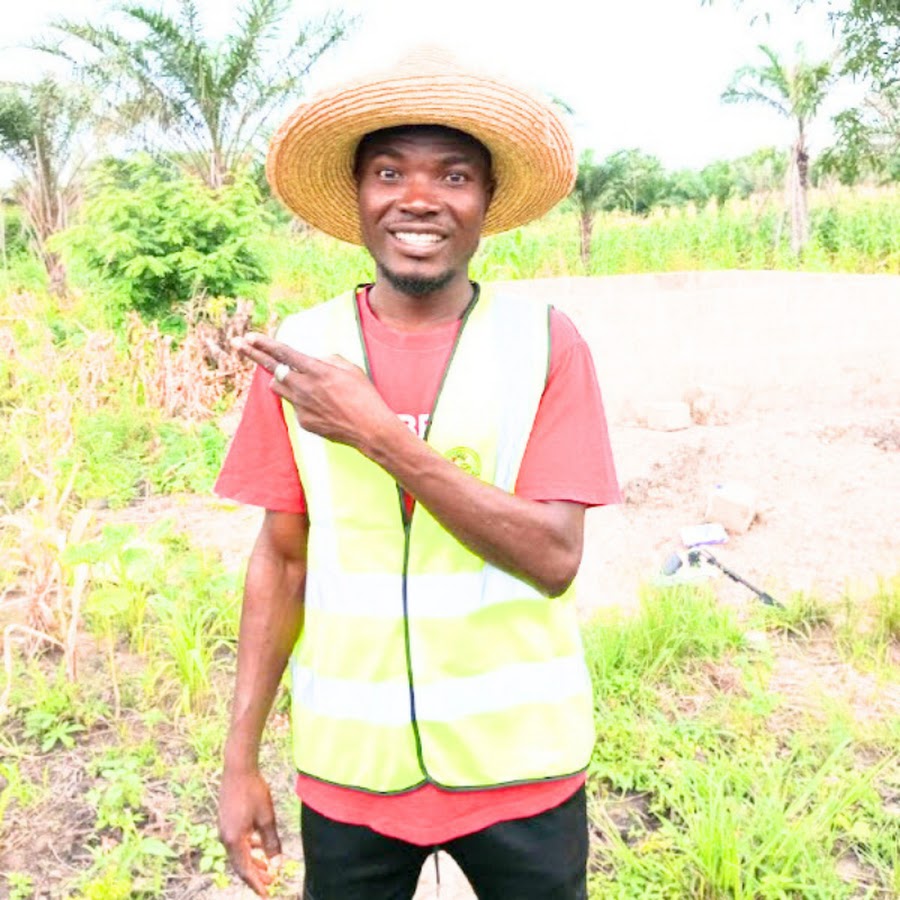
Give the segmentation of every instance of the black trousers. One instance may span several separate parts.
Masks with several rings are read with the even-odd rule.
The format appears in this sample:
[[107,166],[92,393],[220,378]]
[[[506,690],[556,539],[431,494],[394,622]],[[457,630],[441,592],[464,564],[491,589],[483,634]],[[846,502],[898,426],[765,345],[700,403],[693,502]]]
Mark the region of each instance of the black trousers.
[[587,900],[586,879],[588,836],[585,790],[584,786],[563,804],[536,816],[502,822],[435,847],[423,847],[382,835],[366,827],[339,823],[304,806],[301,815],[301,830],[306,869],[304,900],[410,900],[415,891],[422,865],[433,850],[440,849],[451,855],[468,878],[479,900]]

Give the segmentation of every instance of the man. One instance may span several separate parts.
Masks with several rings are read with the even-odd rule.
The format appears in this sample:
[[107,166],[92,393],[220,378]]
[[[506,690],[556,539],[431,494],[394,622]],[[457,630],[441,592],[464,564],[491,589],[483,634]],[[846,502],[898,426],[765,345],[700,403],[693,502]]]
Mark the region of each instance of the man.
[[275,341],[251,335],[238,348],[259,366],[244,414],[216,487],[219,493],[267,509],[248,569],[239,642],[237,682],[220,795],[220,832],[238,874],[263,897],[280,847],[270,795],[256,763],[261,733],[284,668],[291,663],[295,757],[308,900],[411,898],[424,860],[438,845],[455,857],[481,898],[586,898],[587,827],[583,778],[593,743],[591,696],[569,588],[581,560],[584,508],[618,500],[600,395],[588,349],[569,321],[547,305],[514,300],[470,282],[467,269],[482,234],[515,227],[547,211],[569,191],[575,174],[571,143],[554,109],[523,91],[461,69],[444,57],[420,53],[389,72],[343,87],[299,108],[274,137],[266,171],[277,195],[302,218],[339,238],[364,244],[376,262],[376,281],[286,320]]

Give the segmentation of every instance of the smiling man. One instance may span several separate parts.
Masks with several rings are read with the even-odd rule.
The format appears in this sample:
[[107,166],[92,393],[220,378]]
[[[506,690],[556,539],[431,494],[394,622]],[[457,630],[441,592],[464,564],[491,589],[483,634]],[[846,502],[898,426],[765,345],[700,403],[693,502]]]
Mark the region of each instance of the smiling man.
[[307,900],[411,898],[424,860],[439,846],[455,857],[480,898],[586,898],[587,827],[584,776],[593,743],[591,695],[570,588],[582,556],[584,509],[619,499],[600,395],[588,349],[570,322],[549,304],[513,298],[470,281],[468,268],[482,235],[515,227],[546,212],[570,190],[574,175],[573,147],[557,113],[545,102],[501,81],[462,70],[442,54],[420,53],[384,73],[336,89],[298,108],[272,140],[267,172],[274,191],[293,212],[337,238],[364,244],[376,263],[376,280],[284,320],[276,340],[250,335],[237,349],[260,365],[217,486],[219,494],[266,508],[265,518],[249,562],[239,640],[237,680],[220,794],[220,831],[236,871],[262,896],[281,851],[270,794],[257,765],[261,734],[283,671],[290,664],[297,791],[301,799]]

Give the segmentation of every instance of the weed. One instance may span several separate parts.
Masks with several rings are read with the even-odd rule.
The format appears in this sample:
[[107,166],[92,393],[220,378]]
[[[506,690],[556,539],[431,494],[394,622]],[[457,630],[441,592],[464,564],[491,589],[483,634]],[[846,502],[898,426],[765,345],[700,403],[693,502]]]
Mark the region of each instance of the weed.
[[177,816],[174,828],[174,835],[182,841],[200,873],[224,875],[227,857],[224,846],[219,838],[217,829],[210,823],[193,821],[193,812],[182,812]]
[[738,648],[741,643],[741,632],[732,614],[718,605],[711,591],[688,586],[675,586],[658,589],[645,589],[642,594],[640,614],[634,618],[609,621],[598,619],[588,625],[584,632],[585,648],[594,683],[595,693],[601,697],[618,690],[628,681],[636,690],[690,660],[707,657],[716,658],[729,648]]
[[783,633],[797,637],[810,637],[817,628],[827,626],[831,623],[832,615],[827,605],[816,596],[803,592],[794,592],[782,607],[766,606],[762,607],[762,613],[767,626]]
[[26,873],[20,872],[10,872],[5,874],[9,889],[8,900],[28,900],[33,897],[34,887],[34,879]]
[[[2,829],[6,814],[11,804],[15,804],[15,808],[21,813],[26,811],[45,797],[47,792],[45,786],[36,783],[27,778],[23,773],[19,763],[9,758],[9,761],[0,762],[0,829]],[[4,752],[5,756],[9,757],[8,753]]]
[[31,707],[24,711],[23,720],[24,724],[23,733],[26,738],[34,739],[39,745],[42,753],[49,752],[58,745],[70,750],[75,744],[74,735],[85,730],[84,724],[79,721],[79,711],[76,699],[76,687],[71,683],[59,678],[50,683],[40,674],[33,685],[35,689]]
[[897,667],[900,662],[900,574],[891,578],[879,580],[875,593],[862,602],[846,593],[841,608],[842,616],[836,628],[836,642],[839,650],[850,661],[865,668],[881,671],[887,680],[897,680]]
[[145,760],[139,756],[112,750],[89,769],[98,777],[98,783],[87,793],[87,800],[96,810],[96,828],[100,830],[108,828],[120,830],[123,834],[136,832],[143,819],[142,807],[144,799],[144,776]]
[[874,612],[874,636],[875,640],[886,644],[892,641],[900,643],[900,575],[895,575],[893,578],[879,581],[878,588],[873,598]]

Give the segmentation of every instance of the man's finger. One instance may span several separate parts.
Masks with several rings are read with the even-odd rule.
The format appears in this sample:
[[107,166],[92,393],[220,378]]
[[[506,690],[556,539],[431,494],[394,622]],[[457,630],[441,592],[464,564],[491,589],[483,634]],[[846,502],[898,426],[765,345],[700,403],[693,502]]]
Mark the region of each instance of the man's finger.
[[268,898],[267,884],[273,879],[256,865],[248,842],[243,842],[239,848],[235,848],[231,855],[231,863],[238,876],[259,896]]
[[278,363],[275,359],[244,340],[243,338],[234,338],[231,342],[232,348],[239,353],[245,358],[250,360],[265,369],[271,372]]
[[323,361],[337,368],[340,368],[349,371],[361,371],[358,366],[352,363],[343,357],[337,354],[327,356]]
[[274,820],[262,825],[258,829],[261,839],[261,845],[266,857],[270,860],[281,855],[282,850],[276,824]]
[[305,372],[315,367],[319,361],[315,358],[302,353],[281,342],[272,339],[264,335],[252,332],[245,335],[240,341],[245,345],[273,360],[277,363],[281,362],[300,372]]

